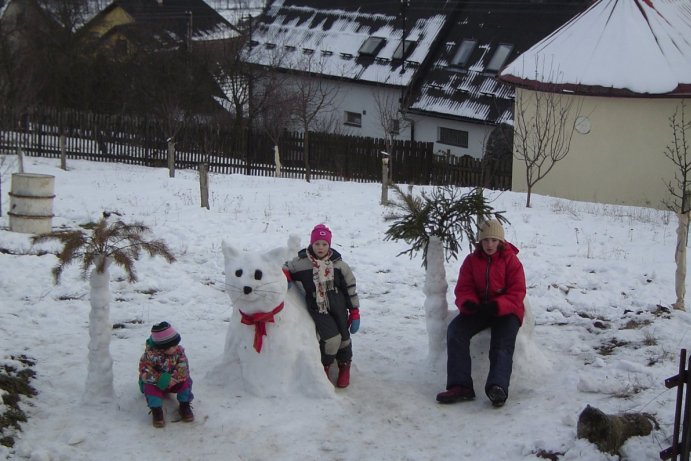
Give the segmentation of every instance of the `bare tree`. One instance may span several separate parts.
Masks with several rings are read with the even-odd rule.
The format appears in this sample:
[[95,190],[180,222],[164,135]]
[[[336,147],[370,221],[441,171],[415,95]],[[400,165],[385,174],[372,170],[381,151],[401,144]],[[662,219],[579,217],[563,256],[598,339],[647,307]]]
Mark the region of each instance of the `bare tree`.
[[291,115],[294,111],[294,96],[276,79],[272,77],[271,84],[264,87],[266,92],[263,99],[266,103],[257,115],[257,123],[263,132],[267,135],[274,145],[275,158],[277,169],[280,164],[280,158],[279,143],[286,130],[290,125],[291,121]]
[[484,153],[481,163],[482,186],[486,188],[494,188],[497,184],[496,178],[506,164],[510,169],[510,162],[513,156],[513,127],[505,122],[495,127],[488,135],[485,140],[483,149]]
[[672,198],[664,203],[669,210],[675,212],[678,218],[677,239],[675,254],[676,269],[675,274],[675,280],[676,302],[672,305],[676,309],[685,311],[686,248],[688,240],[689,216],[691,209],[691,153],[688,146],[691,141],[691,121],[686,116],[686,104],[682,101],[669,120],[669,125],[672,129],[672,141],[665,148],[664,155],[671,160],[676,168],[674,180],[667,183],[667,188]]
[[[372,97],[377,109],[379,124],[384,134],[385,146],[385,151],[390,154],[393,154],[393,147],[394,141],[400,132],[408,128],[410,123],[402,116],[401,98],[394,92],[384,90],[384,91],[372,91]],[[389,164],[388,173],[389,184],[393,182],[392,174],[394,165]]]
[[290,90],[293,94],[293,119],[304,133],[303,148],[303,154],[305,169],[305,181],[310,182],[311,178],[309,132],[315,130],[323,120],[333,120],[334,111],[339,92],[337,87],[331,84],[323,77],[320,71],[322,66],[318,60],[314,60],[310,56],[302,61],[295,70],[299,71],[301,75],[295,75],[290,81]]
[[524,162],[527,191],[526,207],[530,207],[530,203],[532,188],[552,170],[555,165],[566,157],[570,150],[572,138],[575,129],[574,120],[581,113],[582,101],[571,96],[552,92],[534,91],[529,92],[519,91],[516,97],[514,115],[514,154],[515,158]]
[[384,134],[385,144],[386,151],[390,153],[392,150],[393,143],[396,137],[400,132],[408,127],[408,124],[401,114],[401,108],[400,97],[392,91],[372,91],[372,97],[378,112],[378,122]]

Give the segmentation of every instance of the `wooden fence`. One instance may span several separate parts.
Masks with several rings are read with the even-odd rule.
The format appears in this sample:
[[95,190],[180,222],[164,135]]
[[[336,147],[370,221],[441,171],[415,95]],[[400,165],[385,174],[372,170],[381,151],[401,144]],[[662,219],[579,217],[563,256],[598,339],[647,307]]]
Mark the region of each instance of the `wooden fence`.
[[[120,116],[100,115],[77,112],[42,110],[15,117],[0,112],[0,153],[14,153],[20,146],[25,155],[55,158],[61,156],[61,134],[67,158],[162,167],[167,166],[168,145],[165,125],[159,120]],[[311,178],[365,182],[381,182],[382,151],[389,151],[392,182],[400,184],[478,186],[499,189],[511,189],[511,158],[500,161],[481,161],[470,157],[440,156],[433,153],[433,143],[396,141],[388,149],[383,139],[316,133],[309,133],[309,161]],[[211,120],[184,123],[177,128],[173,138],[175,145],[175,168],[197,169],[200,163],[207,163],[210,172],[230,174],[235,173],[264,176],[274,176],[274,144],[267,136],[246,130],[234,130],[226,124]],[[304,133],[285,132],[278,143],[282,177],[305,178]]]
[[665,386],[668,388],[677,388],[677,392],[672,441],[672,445],[660,452],[660,460],[672,459],[674,461],[681,459],[681,461],[689,461],[691,449],[691,357],[687,365],[686,356],[687,352],[686,349],[681,349],[680,355],[679,370],[678,374],[665,380]]

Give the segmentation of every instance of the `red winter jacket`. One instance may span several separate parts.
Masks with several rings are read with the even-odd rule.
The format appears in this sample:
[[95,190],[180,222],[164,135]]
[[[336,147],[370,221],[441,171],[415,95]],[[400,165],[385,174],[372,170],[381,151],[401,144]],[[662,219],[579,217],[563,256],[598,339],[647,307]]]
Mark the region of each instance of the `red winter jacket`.
[[467,300],[476,303],[495,301],[498,306],[497,316],[502,316],[512,314],[516,316],[522,324],[525,310],[524,305],[524,300],[526,293],[525,277],[523,267],[517,256],[519,250],[509,242],[504,242],[504,247],[491,256],[486,255],[479,244],[474,252],[467,256],[460,268],[458,280],[454,292],[456,297],[455,304],[463,314],[471,314],[462,306]]

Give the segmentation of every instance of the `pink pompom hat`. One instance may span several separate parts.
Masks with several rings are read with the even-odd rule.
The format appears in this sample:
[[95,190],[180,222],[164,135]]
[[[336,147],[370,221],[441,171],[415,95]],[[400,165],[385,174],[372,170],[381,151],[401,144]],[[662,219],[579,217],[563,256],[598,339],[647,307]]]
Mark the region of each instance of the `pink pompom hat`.
[[314,228],[311,233],[310,238],[310,245],[317,241],[322,240],[326,241],[331,247],[332,233],[326,225],[322,224],[317,224]]

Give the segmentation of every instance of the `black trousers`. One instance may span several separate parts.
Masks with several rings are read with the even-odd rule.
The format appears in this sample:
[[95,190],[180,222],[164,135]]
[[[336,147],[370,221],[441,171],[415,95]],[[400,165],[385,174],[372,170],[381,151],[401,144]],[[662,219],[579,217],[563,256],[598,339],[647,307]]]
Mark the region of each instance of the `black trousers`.
[[[307,308],[314,321],[318,336],[321,355],[322,364],[326,366],[331,364],[336,360],[339,362],[344,362],[352,360],[352,346],[349,332],[347,322],[348,313],[346,308],[332,306],[330,310],[325,313],[319,313],[316,309]],[[332,347],[330,346],[338,342],[338,348],[335,354]]]
[[459,314],[449,325],[447,332],[448,361],[447,366],[447,388],[454,386],[462,386],[473,390],[473,382],[471,374],[470,340],[478,333],[488,328],[491,329],[490,349],[489,353],[490,367],[485,386],[485,392],[491,385],[499,385],[508,393],[516,338],[520,325],[519,319],[513,315],[508,315],[497,317],[481,315],[467,315]]

